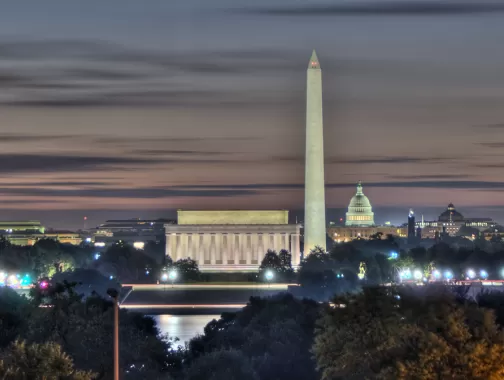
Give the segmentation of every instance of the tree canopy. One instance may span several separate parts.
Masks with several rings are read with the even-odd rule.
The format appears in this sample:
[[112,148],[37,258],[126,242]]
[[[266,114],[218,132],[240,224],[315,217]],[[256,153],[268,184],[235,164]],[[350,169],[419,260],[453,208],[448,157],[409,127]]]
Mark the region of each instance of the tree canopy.
[[504,352],[504,336],[500,327],[496,324],[493,312],[466,300],[457,299],[456,295],[443,287],[409,288],[405,287],[397,288],[374,287],[365,289],[359,294],[335,297],[334,308],[325,308],[319,321],[313,350],[323,379],[410,379],[493,380],[504,378],[504,365],[501,359]]

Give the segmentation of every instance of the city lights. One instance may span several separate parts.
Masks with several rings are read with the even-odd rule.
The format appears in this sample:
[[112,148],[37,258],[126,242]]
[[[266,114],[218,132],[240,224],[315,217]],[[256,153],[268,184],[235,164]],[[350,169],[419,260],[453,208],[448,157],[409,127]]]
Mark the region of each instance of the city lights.
[[468,278],[470,279],[474,279],[476,276],[476,272],[472,269],[468,269],[466,273]]
[[483,279],[487,279],[488,277],[488,272],[484,270],[480,270],[480,277]]
[[163,273],[161,277],[162,282],[163,281],[167,281],[168,279],[168,275],[167,273]]
[[451,280],[453,277],[453,273],[449,270],[448,270],[444,272],[444,278],[448,280]]
[[273,271],[270,270],[266,271],[265,276],[265,277],[267,281],[271,281],[274,277],[274,275]]
[[168,275],[169,279],[173,282],[176,280],[177,276],[177,271],[175,270],[171,270]]
[[416,281],[417,280],[421,280],[423,276],[421,270],[416,269],[415,271],[414,269],[413,275]]
[[31,285],[32,282],[31,277],[29,274],[25,274],[23,278],[22,278],[20,282],[21,286],[27,286]]
[[390,252],[389,257],[389,259],[396,260],[394,259],[398,259],[398,253],[394,251],[392,252]]
[[434,279],[438,280],[441,279],[441,272],[439,270],[434,270],[432,273],[432,277],[433,275]]
[[17,275],[10,275],[7,279],[7,284],[12,287],[15,287],[19,285],[19,280]]
[[97,260],[101,257],[101,254],[99,253],[95,253],[94,255],[94,259]]
[[406,268],[399,272],[399,276],[401,280],[406,280],[411,279],[412,275],[411,270],[408,268]]

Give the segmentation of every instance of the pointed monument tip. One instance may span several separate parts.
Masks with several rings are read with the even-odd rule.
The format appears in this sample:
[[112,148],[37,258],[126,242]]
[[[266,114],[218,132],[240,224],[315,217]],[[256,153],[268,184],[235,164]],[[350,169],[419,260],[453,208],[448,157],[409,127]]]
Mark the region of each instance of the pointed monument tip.
[[310,60],[309,67],[308,66],[309,70],[311,68],[316,69],[320,69],[320,66],[318,58],[315,50],[313,50]]

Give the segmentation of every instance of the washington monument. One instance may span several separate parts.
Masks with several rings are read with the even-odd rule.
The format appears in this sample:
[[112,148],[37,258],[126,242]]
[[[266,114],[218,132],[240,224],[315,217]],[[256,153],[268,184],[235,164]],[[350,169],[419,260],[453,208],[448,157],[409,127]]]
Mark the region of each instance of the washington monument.
[[304,225],[304,251],[305,257],[314,247],[320,247],[325,251],[326,247],[325,196],[324,165],[323,132],[322,97],[322,89],[321,68],[315,50],[314,50],[311,57],[307,71],[306,116],[306,142],[305,165],[305,192]]

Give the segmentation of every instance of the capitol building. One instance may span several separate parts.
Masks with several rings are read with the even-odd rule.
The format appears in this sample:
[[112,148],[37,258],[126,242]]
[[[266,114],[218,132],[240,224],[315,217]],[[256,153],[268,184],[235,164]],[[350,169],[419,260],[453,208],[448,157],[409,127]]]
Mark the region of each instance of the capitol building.
[[336,242],[347,242],[356,239],[368,239],[374,235],[381,234],[383,239],[390,235],[405,237],[407,233],[407,229],[403,227],[396,227],[388,225],[384,226],[379,226],[375,225],[374,214],[370,200],[364,193],[362,184],[359,180],[357,186],[355,195],[351,198],[346,215],[344,226],[330,226],[328,229],[328,235]]
[[359,226],[368,227],[374,225],[374,215],[371,204],[367,196],[365,196],[362,190],[362,185],[360,181],[357,185],[357,189],[356,193],[352,198],[349,204],[345,223],[346,226]]

